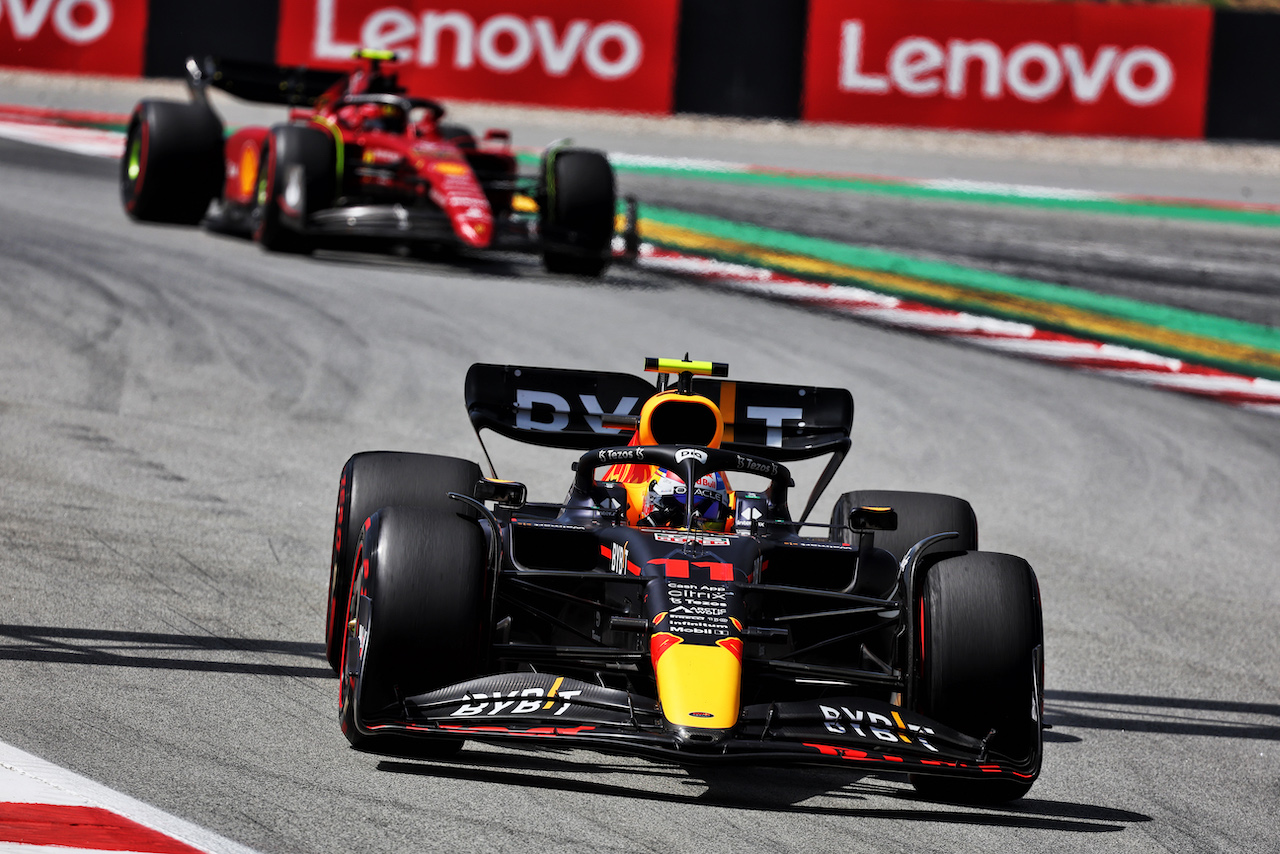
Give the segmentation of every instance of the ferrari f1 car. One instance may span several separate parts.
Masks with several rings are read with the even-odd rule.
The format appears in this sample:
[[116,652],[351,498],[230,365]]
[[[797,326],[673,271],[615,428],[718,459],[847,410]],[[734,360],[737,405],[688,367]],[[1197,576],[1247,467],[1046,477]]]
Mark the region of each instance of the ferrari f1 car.
[[[521,483],[485,477],[473,461],[425,454],[370,452],[353,455],[341,474],[332,557],[326,640],[329,660],[340,677],[340,725],[353,746],[381,753],[445,755],[468,740],[578,746],[690,763],[832,763],[865,772],[904,773],[929,798],[998,803],[1025,795],[1039,774],[1042,753],[1043,643],[1038,581],[1027,561],[978,549],[977,518],[967,501],[939,494],[861,490],[840,496],[828,525],[804,522],[850,447],[853,399],[844,389],[728,381],[724,364],[650,359],[657,383],[626,374],[475,364],[466,377],[466,404],[474,427],[528,443],[581,451],[563,503],[532,503]],[[789,510],[792,479],[785,462],[832,455],[798,521]],[[759,489],[729,489],[728,479],[757,481]]]
[[[270,250],[299,253],[358,239],[419,249],[442,246],[540,251],[549,271],[598,276],[609,264],[615,217],[615,184],[611,166],[602,152],[554,144],[544,153],[537,175],[520,175],[507,131],[490,130],[479,140],[467,127],[442,121],[446,110],[433,100],[408,95],[388,65],[394,53],[361,50],[359,68],[351,74],[211,59],[187,62],[190,103],[143,99],[131,113],[120,179],[123,207],[136,220],[194,224],[205,218],[218,230],[249,235]],[[225,136],[223,123],[206,96],[211,85],[247,100],[291,106],[288,122],[269,127],[242,127]]]

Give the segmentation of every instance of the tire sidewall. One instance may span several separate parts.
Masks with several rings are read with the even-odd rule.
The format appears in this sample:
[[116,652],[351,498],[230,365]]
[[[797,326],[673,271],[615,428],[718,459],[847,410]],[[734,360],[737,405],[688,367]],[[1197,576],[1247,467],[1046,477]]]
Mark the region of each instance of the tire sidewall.
[[480,467],[472,461],[447,456],[401,452],[374,451],[354,454],[344,466],[340,480],[331,563],[326,625],[326,650],[331,666],[338,668],[344,622],[334,621],[333,616],[345,615],[346,601],[351,589],[354,555],[366,521],[383,506],[410,506],[460,512],[474,519],[474,511],[446,497],[449,491],[470,495],[481,476]]
[[1038,584],[1034,572],[1023,558],[984,551],[930,558],[919,590],[918,669],[914,706],[923,715],[978,739],[990,737],[989,749],[1023,766],[1029,778],[1024,782],[1006,779],[989,782],[926,777],[913,780],[922,791],[949,799],[999,802],[1023,796],[1038,774],[1042,749],[1043,667],[1043,629]]
[[[130,217],[139,221],[193,225],[202,219],[211,200],[219,195],[224,174],[222,123],[213,111],[203,104],[146,99],[136,105],[130,117],[119,177],[122,204]],[[130,177],[136,143],[138,147],[137,157],[138,175]]]
[[[371,720],[396,700],[479,676],[487,657],[488,637],[486,595],[488,587],[487,540],[476,520],[446,510],[388,506],[377,511],[367,522],[358,547],[359,557],[347,606],[348,622],[360,613],[361,597],[367,597],[368,617],[354,635],[348,630],[343,650],[343,679],[350,680],[349,669],[358,670],[355,683],[347,681],[344,709],[358,710],[361,720]],[[347,666],[356,655],[358,667]],[[356,687],[354,704],[349,696]]]
[[607,157],[601,152],[588,149],[563,148],[550,151],[543,158],[544,186],[540,222],[544,245],[544,264],[549,271],[576,275],[599,276],[607,267],[610,259],[616,204],[616,181]]

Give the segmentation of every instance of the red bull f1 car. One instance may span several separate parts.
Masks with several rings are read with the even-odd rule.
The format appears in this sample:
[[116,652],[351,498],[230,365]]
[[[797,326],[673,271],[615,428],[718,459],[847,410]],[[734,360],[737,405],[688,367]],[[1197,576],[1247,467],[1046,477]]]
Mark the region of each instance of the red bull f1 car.
[[[610,263],[616,204],[614,175],[604,153],[555,143],[544,152],[537,175],[520,174],[508,131],[490,130],[480,139],[468,127],[443,121],[446,109],[434,101],[408,95],[392,69],[394,53],[361,50],[358,68],[349,74],[212,59],[187,61],[190,103],[143,99],[131,114],[119,180],[125,212],[138,221],[194,224],[204,220],[217,230],[251,236],[269,250],[306,253],[315,248],[378,244],[429,250],[446,247],[540,251],[549,271],[596,276]],[[246,100],[290,106],[289,121],[269,127],[240,127],[228,134],[206,95],[212,85]]]
[[[475,430],[580,453],[563,503],[532,503],[523,484],[484,476],[474,461],[424,454],[368,451],[351,457],[341,474],[331,566],[326,645],[340,682],[341,729],[356,748],[391,754],[446,755],[468,740],[576,746],[687,763],[832,763],[864,772],[903,773],[929,798],[999,803],[1025,795],[1039,774],[1042,753],[1043,635],[1038,582],[1022,558],[978,550],[978,524],[969,502],[940,494],[863,490],[841,495],[828,524],[805,521],[849,449],[854,402],[846,389],[731,381],[725,365],[686,360],[646,360],[657,382],[625,374],[477,364],[466,375],[466,405]],[[792,480],[786,462],[831,456],[798,519],[790,511]]]

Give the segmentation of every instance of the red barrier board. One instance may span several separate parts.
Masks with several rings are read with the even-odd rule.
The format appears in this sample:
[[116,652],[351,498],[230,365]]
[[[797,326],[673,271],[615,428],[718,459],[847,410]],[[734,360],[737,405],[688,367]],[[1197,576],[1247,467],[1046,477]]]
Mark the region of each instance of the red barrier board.
[[282,0],[277,58],[280,64],[338,68],[350,67],[350,54],[359,47],[395,50],[402,61],[401,79],[416,95],[655,113],[671,111],[678,0],[615,0],[604,5],[593,0],[469,0],[465,3],[439,3],[428,0]]
[[143,70],[148,7],[147,0],[0,0],[0,66],[76,72],[140,76]]
[[1089,3],[1027,3],[960,0],[811,0],[803,116],[807,120],[1009,131],[1195,138],[1203,136],[1213,12],[1207,7],[1136,6]]

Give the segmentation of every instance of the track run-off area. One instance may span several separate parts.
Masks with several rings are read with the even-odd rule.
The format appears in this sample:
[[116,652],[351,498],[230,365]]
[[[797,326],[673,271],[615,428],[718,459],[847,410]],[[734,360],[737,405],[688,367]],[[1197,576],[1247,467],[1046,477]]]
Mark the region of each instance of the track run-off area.
[[[830,851],[1276,851],[1280,838],[1271,815],[1280,793],[1280,419],[1270,412],[1280,283],[1280,180],[1269,173],[1062,161],[798,143],[765,127],[753,138],[571,116],[513,121],[517,142],[532,147],[564,135],[617,152],[620,191],[637,195],[652,250],[597,282],[549,276],[528,256],[462,257],[448,263],[329,251],[305,258],[268,255],[251,243],[198,230],[131,224],[120,210],[115,163],[82,134],[72,152],[35,138],[50,122],[6,117],[0,148],[0,575],[0,741],[203,830],[199,847],[284,852],[351,850]],[[963,495],[976,506],[984,548],[1024,555],[1039,573],[1046,620],[1046,764],[1029,798],[997,810],[923,802],[902,779],[865,777],[831,768],[687,768],[579,751],[525,751],[471,745],[453,761],[394,760],[351,751],[337,727],[337,688],[321,647],[334,496],[342,463],[360,449],[412,450],[480,458],[462,403],[462,375],[476,361],[639,372],[644,356],[684,354],[729,362],[733,378],[849,387],[855,398],[854,451],[816,511],[825,517],[839,492],[859,488],[917,489]],[[498,475],[527,481],[534,499],[557,500],[569,484],[571,455],[493,442]],[[120,115],[120,91],[41,94],[8,81],[0,101]],[[770,179],[726,179],[721,163],[752,164]],[[969,288],[950,304],[923,288]],[[1155,373],[1193,393],[1149,387]],[[802,490],[818,472],[796,467]]]

